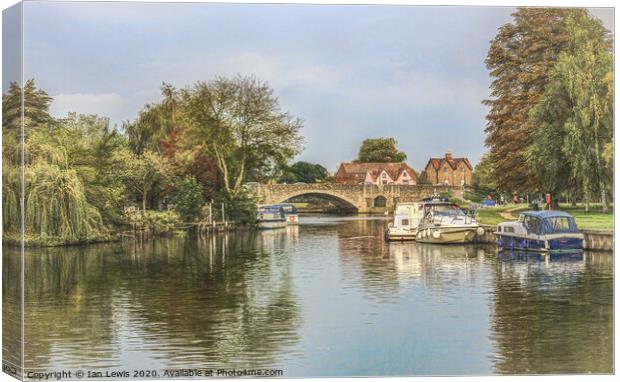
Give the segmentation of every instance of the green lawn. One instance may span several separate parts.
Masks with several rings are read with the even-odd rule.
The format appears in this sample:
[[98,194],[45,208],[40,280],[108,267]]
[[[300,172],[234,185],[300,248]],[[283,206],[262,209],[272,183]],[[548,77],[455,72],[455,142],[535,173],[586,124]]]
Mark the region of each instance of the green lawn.
[[480,224],[494,225],[509,220],[502,216],[502,213],[508,213],[512,215],[515,220],[518,216],[518,211],[524,211],[528,209],[527,205],[521,204],[507,204],[500,206],[494,207],[490,207],[478,208],[476,212],[476,219]]
[[586,213],[583,206],[579,205],[575,208],[569,204],[560,204],[560,209],[569,213],[574,216],[578,227],[584,229],[613,229],[614,222],[613,221],[613,206],[610,206],[610,213],[603,213],[600,205],[591,205],[590,211]]
[[[590,211],[586,213],[583,205],[578,205],[575,207],[569,204],[560,204],[560,209],[569,213],[574,216],[578,227],[581,229],[613,229],[613,212],[603,213],[600,205],[591,205]],[[507,220],[502,214],[509,213],[516,220],[520,211],[525,211],[529,209],[528,205],[522,204],[517,205],[513,204],[508,204],[503,206],[479,208],[476,213],[476,217],[479,223],[483,224],[494,225]]]

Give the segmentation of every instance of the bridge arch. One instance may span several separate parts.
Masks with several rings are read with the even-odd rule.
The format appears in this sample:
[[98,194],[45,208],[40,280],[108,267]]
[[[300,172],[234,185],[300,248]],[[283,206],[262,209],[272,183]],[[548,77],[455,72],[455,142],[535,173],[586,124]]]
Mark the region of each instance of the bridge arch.
[[273,203],[282,203],[294,198],[302,196],[313,196],[328,200],[337,207],[342,210],[346,211],[357,212],[359,209],[355,202],[347,197],[334,192],[332,192],[325,190],[309,190],[305,191],[301,191],[288,193],[277,197]]
[[387,199],[385,196],[381,195],[377,196],[376,196],[373,201],[373,207],[386,207],[387,205]]

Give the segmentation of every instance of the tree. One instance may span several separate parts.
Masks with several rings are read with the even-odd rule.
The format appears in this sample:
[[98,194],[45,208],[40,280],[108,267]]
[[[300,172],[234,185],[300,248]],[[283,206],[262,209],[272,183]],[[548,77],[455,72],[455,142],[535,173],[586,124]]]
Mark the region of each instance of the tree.
[[283,175],[280,179],[281,182],[290,183],[300,182],[307,183],[314,183],[324,181],[328,176],[327,169],[320,165],[302,161],[299,161],[286,168]]
[[493,79],[490,98],[482,102],[490,107],[487,117],[486,143],[490,150],[490,159],[494,163],[493,172],[497,188],[506,191],[525,191],[538,189],[537,177],[533,175],[526,158],[526,151],[533,141],[532,134],[533,127],[529,119],[529,113],[538,102],[547,84],[550,72],[556,64],[559,54],[567,48],[570,38],[566,25],[566,18],[571,9],[539,8],[521,8],[513,14],[514,21],[502,26],[491,44],[485,62]]
[[196,179],[190,176],[186,176],[183,180],[176,185],[172,200],[175,206],[175,209],[184,220],[185,221],[194,221],[199,216],[201,208],[205,201],[204,200],[203,191],[201,185],[196,180]]
[[[598,194],[603,205],[603,211],[608,212],[607,194],[611,187],[610,168],[605,159],[605,148],[611,144],[613,133],[613,59],[609,33],[598,19],[590,17],[586,10],[574,10],[567,18],[566,23],[570,36],[570,42],[567,49],[559,55],[557,64],[551,74],[549,83],[539,104],[531,113],[531,121],[536,126],[534,135],[538,138],[531,146],[530,163],[537,166],[539,176],[545,184],[557,191],[579,185],[588,201],[590,196]],[[541,160],[549,160],[544,167]],[[561,179],[570,179],[568,183]]]
[[278,100],[267,84],[252,77],[243,77],[239,76],[232,79],[219,77],[212,81],[196,83],[193,88],[182,90],[188,124],[187,137],[194,146],[214,159],[220,173],[224,191],[233,194],[239,192],[244,182],[248,180],[263,181],[266,173],[272,175],[295,155],[300,152],[302,139],[299,133],[303,122],[280,110]]
[[480,161],[475,167],[472,176],[472,185],[475,189],[484,190],[496,190],[496,185],[494,181],[494,175],[493,162],[489,153],[485,153],[482,157]]
[[358,158],[359,162],[401,162],[405,161],[407,157],[404,152],[398,151],[397,146],[397,141],[393,138],[377,138],[373,139],[367,139],[363,141],[359,151]]
[[146,213],[148,196],[153,192],[157,183],[169,177],[171,172],[170,166],[167,160],[151,150],[145,150],[142,155],[137,155],[128,150],[124,150],[117,153],[115,159],[124,181],[129,191],[135,193],[140,197],[142,206],[142,211]]

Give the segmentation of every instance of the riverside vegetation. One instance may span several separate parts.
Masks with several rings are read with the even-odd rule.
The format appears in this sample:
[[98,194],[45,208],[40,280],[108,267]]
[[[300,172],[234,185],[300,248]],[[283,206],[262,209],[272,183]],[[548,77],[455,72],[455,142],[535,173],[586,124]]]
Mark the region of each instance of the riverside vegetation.
[[[113,240],[125,229],[147,230],[155,234],[173,232],[179,225],[215,219],[253,225],[255,203],[243,189],[246,182],[312,182],[331,181],[324,166],[303,162],[288,164],[302,150],[301,120],[282,110],[270,86],[254,77],[240,76],[232,78],[218,78],[179,89],[165,83],[161,85],[162,101],[143,107],[136,119],[111,128],[107,117],[70,113],[62,119],[49,115],[50,96],[29,80],[21,88],[14,82],[3,96],[3,213],[4,243],[21,241],[20,199],[23,179],[25,240],[28,244],[55,245]],[[468,201],[490,194],[512,200],[514,196],[552,194],[555,208],[569,209],[586,227],[610,228],[613,168],[613,36],[584,9],[519,8],[513,15],[513,21],[500,27],[485,61],[493,80],[488,105],[486,145],[489,149],[474,170]],[[364,140],[358,161],[403,161],[407,155],[397,150],[393,137]],[[480,210],[482,222],[493,224],[507,215],[499,209]],[[571,200],[571,205],[559,206],[558,200]],[[425,183],[425,173],[419,174],[420,183]]]
[[[24,213],[25,239],[27,244],[44,245],[70,244],[112,240],[123,230],[137,227],[155,233],[172,232],[178,224],[198,221],[208,218],[232,220],[244,224],[253,224],[255,204],[242,186],[249,181],[268,181],[286,172],[288,161],[300,151],[302,139],[299,133],[303,121],[280,110],[277,98],[266,84],[252,77],[238,77],[232,78],[217,78],[208,82],[198,82],[186,89],[177,89],[167,84],[162,85],[163,100],[159,103],[145,106],[135,121],[125,122],[121,128],[111,127],[106,117],[70,113],[66,118],[53,118],[49,113],[50,98],[46,92],[36,87],[34,80],[27,81],[22,89],[14,82],[3,96],[3,216],[4,242],[20,242],[21,215],[19,208],[23,175],[25,209]],[[218,206],[224,203],[226,216],[222,216],[219,207],[211,209],[213,216],[207,216],[206,201]],[[22,96],[25,104],[23,120],[21,116]]]

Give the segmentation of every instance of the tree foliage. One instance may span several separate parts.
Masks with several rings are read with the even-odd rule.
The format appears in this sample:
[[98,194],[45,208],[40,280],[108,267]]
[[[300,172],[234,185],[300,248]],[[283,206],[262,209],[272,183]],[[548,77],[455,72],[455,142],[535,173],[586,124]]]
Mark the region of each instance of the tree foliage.
[[175,206],[175,209],[183,219],[185,221],[193,221],[198,218],[202,207],[205,201],[204,198],[202,186],[196,181],[196,179],[190,176],[187,176],[176,185],[172,200]]
[[373,139],[367,139],[363,141],[359,151],[358,158],[359,162],[401,162],[405,161],[407,157],[405,153],[398,150],[396,140],[393,138],[375,138]]
[[327,169],[319,164],[314,164],[302,161],[298,161],[284,169],[284,173],[280,178],[280,182],[289,183],[303,182],[304,183],[315,183],[323,181],[328,177]]
[[609,34],[600,21],[589,16],[587,12],[583,10],[573,12],[565,19],[570,38],[567,49],[560,54],[556,65],[550,74],[550,80],[538,105],[532,110],[531,118],[534,140],[529,150],[528,160],[546,191],[555,192],[574,189],[581,190],[588,200],[593,195],[599,195],[605,212],[608,208],[607,195],[611,190],[613,172],[609,161],[606,161],[605,149],[612,145],[613,127],[613,57],[610,49]]
[[494,165],[493,171],[498,189],[506,191],[524,191],[539,188],[526,159],[526,151],[533,141],[532,133],[533,128],[529,118],[530,111],[538,102],[548,82],[551,69],[555,66],[559,55],[568,46],[570,37],[566,25],[566,18],[571,9],[535,8],[521,8],[512,15],[515,20],[502,26],[491,43],[485,62],[493,79],[491,87],[491,97],[483,102],[491,108],[487,114],[486,143],[490,150],[490,157]]
[[472,185],[475,189],[482,190],[495,190],[496,188],[494,173],[493,162],[489,153],[485,153],[482,157],[479,163],[476,165],[472,174]]

